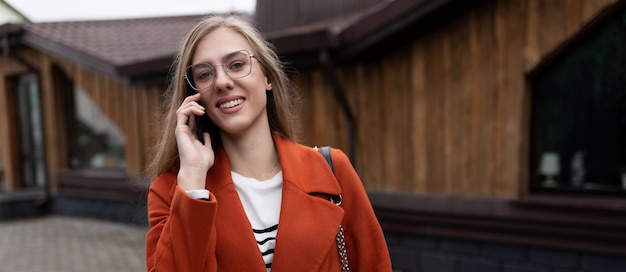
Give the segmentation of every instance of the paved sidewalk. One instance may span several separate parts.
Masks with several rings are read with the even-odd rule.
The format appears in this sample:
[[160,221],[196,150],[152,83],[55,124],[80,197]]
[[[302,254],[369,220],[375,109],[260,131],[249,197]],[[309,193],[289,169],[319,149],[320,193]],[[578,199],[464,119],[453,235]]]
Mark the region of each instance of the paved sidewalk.
[[136,226],[93,219],[80,218],[61,216],[47,216],[41,217],[0,222],[0,271],[12,271],[16,272],[30,271],[67,272],[77,271],[104,272],[122,272],[146,271],[145,260],[145,234],[147,227]]

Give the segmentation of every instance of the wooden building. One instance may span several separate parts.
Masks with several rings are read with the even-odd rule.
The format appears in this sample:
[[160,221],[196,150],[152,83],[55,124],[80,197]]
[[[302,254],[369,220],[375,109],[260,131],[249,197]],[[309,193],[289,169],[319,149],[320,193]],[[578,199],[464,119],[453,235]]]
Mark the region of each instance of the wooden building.
[[[394,270],[403,271],[619,271],[626,267],[626,213],[625,186],[620,179],[626,164],[626,92],[623,81],[626,1],[606,0],[437,0],[353,1],[257,0],[255,20],[288,64],[301,97],[302,142],[309,145],[342,147],[350,156],[364,183],[388,239]],[[0,137],[0,161],[4,169],[0,187],[4,196],[36,191],[28,196],[52,199],[60,213],[79,198],[105,202],[109,210],[117,203],[136,203],[146,185],[141,172],[145,166],[169,66],[180,38],[200,16],[127,20],[6,25],[0,27]]]
[[[64,199],[56,196],[73,196],[111,201],[121,201],[134,205],[145,203],[145,189],[148,183],[143,178],[143,170],[148,160],[168,71],[179,42],[185,34],[202,16],[181,17],[94,21],[7,24],[0,27],[0,39],[3,45],[0,57],[0,160],[3,174],[0,180],[0,189],[7,198],[16,202],[32,199]],[[4,208],[5,213],[11,213],[11,209]]]
[[[389,242],[394,268],[400,271],[556,271],[560,269],[579,271],[622,271],[626,265],[626,184],[623,178],[626,168],[626,133],[625,36],[626,1],[589,0],[391,1],[317,1],[314,6],[307,1],[261,1],[257,3],[257,21],[296,72],[293,77],[303,96],[302,122],[305,142],[311,145],[333,145],[347,151],[365,184]],[[276,14],[302,14],[318,14],[318,20],[284,17]],[[350,7],[347,2],[365,3],[358,7]],[[344,10],[340,16],[331,11]]]

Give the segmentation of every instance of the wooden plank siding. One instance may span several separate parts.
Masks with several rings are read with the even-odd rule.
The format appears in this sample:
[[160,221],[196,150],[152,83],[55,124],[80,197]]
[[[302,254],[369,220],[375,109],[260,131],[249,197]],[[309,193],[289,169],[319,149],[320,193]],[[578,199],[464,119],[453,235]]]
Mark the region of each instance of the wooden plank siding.
[[[530,1],[502,0],[498,1],[484,1],[457,18],[414,39],[411,44],[401,45],[376,61],[352,63],[336,69],[350,104],[356,116],[356,155],[352,161],[368,189],[466,196],[514,197],[527,192],[529,135],[529,114],[530,94],[525,77],[540,61],[615,1],[556,0]],[[293,78],[303,97],[302,119],[305,144],[312,145],[330,145],[348,150],[346,120],[321,69],[300,70]]]
[[28,68],[24,65],[4,55],[0,55],[0,74],[5,75],[0,81],[0,116],[4,116],[0,120],[0,164],[2,168],[0,171],[2,175],[0,182],[1,189],[7,191],[11,190],[19,185],[11,181],[16,180],[20,180],[20,175],[18,162],[20,152],[17,144],[18,140],[17,130],[13,129],[15,126],[16,119],[9,119],[10,116],[14,116],[17,109],[13,101],[15,101],[15,93],[8,90],[15,89],[15,83],[9,78],[14,75],[27,72]]

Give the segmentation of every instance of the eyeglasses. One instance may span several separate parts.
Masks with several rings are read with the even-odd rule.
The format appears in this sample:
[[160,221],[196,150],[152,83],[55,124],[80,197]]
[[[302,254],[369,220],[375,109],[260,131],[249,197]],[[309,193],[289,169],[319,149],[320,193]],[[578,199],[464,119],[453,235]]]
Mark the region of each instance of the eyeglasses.
[[191,65],[186,68],[184,77],[190,86],[197,91],[203,91],[210,88],[214,85],[217,74],[217,67],[221,66],[225,74],[234,80],[245,77],[250,74],[252,67],[251,58],[257,58],[246,50],[240,50],[228,54],[222,59],[222,63],[218,65],[212,65],[205,62]]

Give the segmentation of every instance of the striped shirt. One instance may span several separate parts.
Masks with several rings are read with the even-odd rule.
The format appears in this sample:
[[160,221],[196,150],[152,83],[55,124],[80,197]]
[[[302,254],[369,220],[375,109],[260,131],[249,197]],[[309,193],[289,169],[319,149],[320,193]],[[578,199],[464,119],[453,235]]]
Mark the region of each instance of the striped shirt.
[[231,172],[234,184],[249,221],[258,246],[266,265],[267,272],[270,272],[273,260],[276,237],[278,226],[282,194],[282,172],[280,172],[269,180],[265,181],[259,181],[255,179],[245,177],[234,172]]

